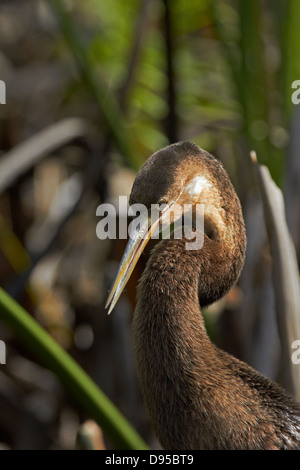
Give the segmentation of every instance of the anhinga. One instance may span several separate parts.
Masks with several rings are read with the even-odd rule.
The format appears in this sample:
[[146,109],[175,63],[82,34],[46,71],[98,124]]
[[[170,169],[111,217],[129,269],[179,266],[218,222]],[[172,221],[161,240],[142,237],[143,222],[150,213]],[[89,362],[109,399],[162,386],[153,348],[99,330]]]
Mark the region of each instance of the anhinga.
[[[276,384],[236,358],[215,346],[208,336],[200,309],[221,298],[238,280],[244,261],[246,246],[246,237],[243,217],[239,200],[224,168],[218,160],[192,143],[183,142],[167,146],[152,155],[137,174],[130,197],[130,204],[141,203],[150,209],[151,204],[165,203],[158,219],[164,219],[175,203],[204,204],[204,243],[201,250],[186,250],[186,239],[164,239],[155,246],[139,283],[137,294],[137,303],[132,322],[133,339],[140,386],[158,438],[165,449],[300,449],[300,408],[287,393]],[[129,242],[121,263],[120,269],[108,301],[111,311],[118,299],[142,251],[157,225],[147,218]],[[171,222],[177,218],[175,213]]]

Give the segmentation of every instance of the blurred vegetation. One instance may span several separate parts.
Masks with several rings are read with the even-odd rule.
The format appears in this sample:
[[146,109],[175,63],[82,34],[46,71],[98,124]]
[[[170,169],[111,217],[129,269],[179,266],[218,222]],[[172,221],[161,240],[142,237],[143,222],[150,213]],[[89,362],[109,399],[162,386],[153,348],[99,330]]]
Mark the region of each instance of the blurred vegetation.
[[[148,256],[142,257],[132,279],[113,314],[108,318],[104,309],[105,299],[126,242],[122,240],[97,240],[95,231],[97,223],[96,208],[102,202],[115,202],[118,195],[129,194],[136,171],[150,154],[168,143],[180,140],[191,140],[222,160],[240,196],[247,224],[248,248],[245,268],[239,285],[205,313],[209,331],[215,342],[275,380],[282,381],[283,368],[275,314],[275,301],[271,273],[272,263],[264,223],[262,207],[253,178],[248,151],[255,149],[261,162],[265,163],[285,196],[287,218],[299,260],[300,256],[300,167],[298,155],[300,109],[291,102],[292,82],[300,78],[300,35],[298,25],[300,2],[296,0],[134,0],[130,2],[95,0],[76,2],[72,0],[2,0],[0,4],[0,79],[5,81],[7,89],[6,105],[0,105],[0,282],[5,291],[16,299],[80,365],[111,399],[152,448],[159,448],[140,397],[131,349],[130,320],[135,303],[135,286]],[[83,423],[92,416],[60,385],[55,374],[46,369],[42,358],[24,346],[18,335],[8,328],[0,312],[0,339],[7,343],[7,364],[0,366],[0,440],[2,448],[76,448]],[[106,447],[111,448],[115,445],[103,428]]]

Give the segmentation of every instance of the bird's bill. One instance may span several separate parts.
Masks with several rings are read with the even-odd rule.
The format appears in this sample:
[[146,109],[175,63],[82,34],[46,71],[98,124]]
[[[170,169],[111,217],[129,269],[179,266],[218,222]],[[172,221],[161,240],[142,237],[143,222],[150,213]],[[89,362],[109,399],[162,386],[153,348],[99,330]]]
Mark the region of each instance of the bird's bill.
[[118,273],[115,280],[109,296],[106,303],[105,308],[109,308],[108,314],[110,314],[117,302],[124,288],[132,273],[134,268],[146,245],[158,227],[162,218],[171,207],[167,204],[153,223],[147,213],[140,217],[141,220],[139,229],[134,229],[131,235],[127,245],[120,264]]

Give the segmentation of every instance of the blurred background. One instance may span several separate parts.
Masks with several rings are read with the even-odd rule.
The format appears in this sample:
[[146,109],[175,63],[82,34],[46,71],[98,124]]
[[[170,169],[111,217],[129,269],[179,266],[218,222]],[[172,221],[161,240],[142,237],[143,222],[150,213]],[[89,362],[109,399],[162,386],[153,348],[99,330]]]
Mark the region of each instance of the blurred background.
[[[273,379],[281,383],[282,365],[276,322],[270,255],[262,207],[252,173],[249,151],[255,148],[260,162],[267,165],[274,179],[284,192],[287,219],[299,260],[300,252],[300,160],[299,156],[300,108],[292,103],[292,82],[300,79],[300,0],[130,0],[88,0],[84,2],[49,0],[0,0],[0,79],[6,83],[6,104],[0,104],[0,285],[23,306],[88,373],[153,449],[159,448],[143,405],[137,382],[130,337],[130,320],[135,304],[135,286],[147,260],[150,247],[140,261],[112,315],[107,316],[104,305],[127,240],[99,240],[96,236],[96,207],[105,201],[117,204],[118,195],[129,195],[136,172],[151,153],[172,142],[189,139],[222,160],[240,197],[247,225],[248,247],[245,267],[239,283],[227,296],[204,312],[208,330],[214,342]],[[0,318],[0,339],[6,342],[6,364],[0,365],[0,447],[15,449],[75,449],[78,445],[78,433],[88,416],[37,356],[32,354]],[[113,445],[105,436],[105,446],[113,449]]]

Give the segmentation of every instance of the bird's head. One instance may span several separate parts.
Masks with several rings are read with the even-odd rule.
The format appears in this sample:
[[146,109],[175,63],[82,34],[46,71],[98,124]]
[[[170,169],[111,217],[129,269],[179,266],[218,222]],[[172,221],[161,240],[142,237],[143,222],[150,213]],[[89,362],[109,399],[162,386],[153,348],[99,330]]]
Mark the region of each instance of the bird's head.
[[[238,238],[240,246],[239,256],[243,262],[245,252],[246,240],[243,217],[239,201],[229,178],[220,161],[194,144],[187,142],[180,142],[166,147],[151,155],[137,174],[132,189],[129,203],[132,208],[135,204],[143,205],[146,209],[137,228],[132,233],[121,262],[118,274],[106,304],[110,312],[114,307],[147,243],[155,232],[171,225],[173,229],[179,221],[183,220],[183,208],[191,207],[191,217],[192,223],[197,215],[195,208],[201,205],[204,209],[204,215],[203,236],[216,243],[222,241],[227,253],[234,249]],[[150,218],[150,211],[154,210]],[[154,211],[157,207],[156,217]]]

